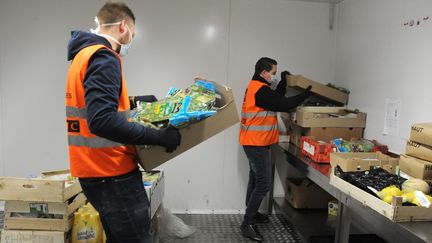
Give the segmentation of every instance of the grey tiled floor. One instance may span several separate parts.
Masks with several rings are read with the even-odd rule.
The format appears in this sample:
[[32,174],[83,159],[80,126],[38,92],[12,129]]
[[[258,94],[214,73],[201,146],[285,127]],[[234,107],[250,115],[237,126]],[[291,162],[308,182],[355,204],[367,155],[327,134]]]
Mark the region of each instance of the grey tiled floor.
[[[159,242],[164,243],[178,242],[181,243],[187,242],[188,243],[221,243],[254,242],[242,236],[240,232],[239,227],[243,219],[243,215],[235,214],[210,214],[198,215],[188,214],[186,215],[175,215],[181,218],[187,224],[197,227],[197,231],[192,235],[184,239],[163,239]],[[281,215],[271,215],[269,224],[260,224],[258,227],[266,242],[277,243],[281,242],[290,243],[301,243],[300,239],[296,234],[293,229]]]

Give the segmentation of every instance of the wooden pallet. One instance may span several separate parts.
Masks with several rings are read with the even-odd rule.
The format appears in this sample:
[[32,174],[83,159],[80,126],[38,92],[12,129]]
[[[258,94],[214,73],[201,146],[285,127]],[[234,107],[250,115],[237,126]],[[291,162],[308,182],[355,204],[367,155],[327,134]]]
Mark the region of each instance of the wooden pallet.
[[1,243],[71,243],[70,236],[70,232],[43,231],[39,231],[17,230],[2,230],[1,235]]
[[[5,201],[5,218],[4,225],[5,229],[17,229],[40,230],[50,230],[67,232],[72,228],[73,222],[73,213],[86,203],[86,198],[83,193],[79,193],[77,196],[65,202],[60,203],[58,202],[13,201]],[[29,217],[29,213],[36,213],[38,212],[53,215],[58,215],[60,218],[41,218]],[[27,217],[20,217],[16,214],[23,214]]]
[[43,178],[24,178],[2,177],[0,179],[0,200],[28,201],[45,202],[64,202],[82,191],[79,182],[77,181],[69,185],[64,180],[54,179],[55,176],[69,173],[68,169],[60,171],[55,171],[42,173]]

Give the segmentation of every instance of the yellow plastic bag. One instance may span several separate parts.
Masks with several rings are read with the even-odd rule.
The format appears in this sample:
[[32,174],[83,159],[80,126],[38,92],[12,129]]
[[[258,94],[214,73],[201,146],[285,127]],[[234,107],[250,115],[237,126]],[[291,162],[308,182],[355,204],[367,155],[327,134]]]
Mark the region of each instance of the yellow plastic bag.
[[94,209],[92,205],[88,203],[88,204],[81,207],[78,211],[74,213],[74,222],[72,230],[72,243],[103,243],[103,228],[100,221],[99,213]]

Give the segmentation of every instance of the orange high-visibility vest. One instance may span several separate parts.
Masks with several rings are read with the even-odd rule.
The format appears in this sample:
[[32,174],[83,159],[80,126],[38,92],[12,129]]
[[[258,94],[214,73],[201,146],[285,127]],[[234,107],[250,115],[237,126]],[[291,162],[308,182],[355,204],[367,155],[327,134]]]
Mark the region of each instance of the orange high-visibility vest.
[[255,95],[258,90],[264,85],[268,85],[256,80],[251,80],[247,89],[245,93],[245,96],[243,101],[241,118],[240,133],[239,139],[241,145],[245,146],[266,146],[278,143],[279,138],[279,134],[277,124],[277,113],[275,112],[266,110],[256,106],[255,101]]
[[[134,146],[122,144],[100,137],[90,132],[86,115],[85,93],[83,82],[88,67],[88,63],[93,54],[98,50],[102,48],[110,49],[103,45],[94,45],[81,49],[71,62],[67,76],[66,93],[66,118],[68,133],[69,156],[71,173],[72,176],[84,178],[91,177],[110,177],[125,174],[131,171],[137,167],[136,150]],[[130,122],[130,105],[125,81],[122,73],[121,93],[119,98],[118,113],[126,117]],[[119,59],[121,64],[121,58],[113,51]]]

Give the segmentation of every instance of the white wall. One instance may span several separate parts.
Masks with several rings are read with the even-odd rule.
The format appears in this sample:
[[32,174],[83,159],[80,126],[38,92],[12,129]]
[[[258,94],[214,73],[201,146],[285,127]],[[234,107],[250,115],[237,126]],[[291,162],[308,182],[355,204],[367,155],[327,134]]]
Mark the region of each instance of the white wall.
[[[430,70],[432,65],[431,55],[432,51],[432,19],[413,27],[404,26],[405,22],[425,17],[432,17],[432,2],[427,0],[346,0],[339,4],[337,32],[336,57],[336,80],[341,84],[347,86],[351,91],[349,105],[354,108],[360,108],[368,113],[366,133],[366,137],[375,138],[389,145],[390,149],[395,152],[403,152],[405,148],[405,142],[409,135],[411,124],[417,122],[426,122],[432,120],[432,113],[430,109],[432,102],[430,93],[432,86]],[[385,98],[393,98],[400,99],[402,103],[399,132],[398,136],[383,136]]]
[[[230,86],[234,91],[239,111],[244,91],[252,75],[255,62],[262,56],[275,57],[279,62],[280,72],[285,69],[327,82],[334,80],[334,33],[328,29],[329,4],[281,0],[190,0],[176,1],[161,0],[157,1],[129,1],[137,17],[138,33],[129,54],[124,60],[125,74],[130,94],[155,94],[161,98],[171,86],[186,87],[197,73]],[[42,171],[68,167],[67,150],[64,115],[64,94],[65,78],[68,65],[66,58],[66,47],[70,29],[87,29],[93,26],[93,17],[104,1],[58,1],[50,0],[32,1],[2,0],[0,11],[0,30],[2,34],[0,45],[0,83],[3,108],[1,112],[3,127],[4,174],[10,176],[24,176]],[[166,171],[166,205],[171,209],[204,212],[211,210],[230,212],[243,209],[248,173],[248,163],[238,141],[238,124],[162,166]]]

